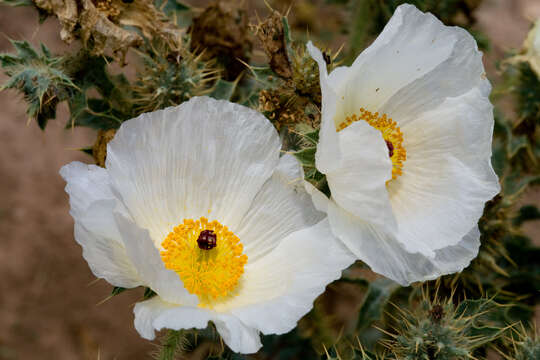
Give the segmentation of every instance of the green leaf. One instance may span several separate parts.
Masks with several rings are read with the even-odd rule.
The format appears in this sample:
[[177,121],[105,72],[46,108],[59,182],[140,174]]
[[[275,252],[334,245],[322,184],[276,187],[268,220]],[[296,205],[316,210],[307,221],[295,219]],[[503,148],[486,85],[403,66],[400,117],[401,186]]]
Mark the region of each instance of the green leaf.
[[143,295],[143,299],[146,300],[147,300],[157,295],[153,290],[148,287],[146,287]]
[[518,67],[519,72],[518,75],[518,84],[513,88],[516,94],[518,102],[517,110],[519,118],[516,127],[520,127],[523,125],[528,125],[528,133],[534,134],[536,126],[540,123],[540,80],[536,73],[532,69],[528,63],[520,63]]
[[93,154],[93,147],[91,146],[87,146],[89,147],[85,147],[80,149],[79,150],[88,155],[92,156]]
[[532,220],[539,220],[540,218],[540,212],[537,206],[533,205],[525,205],[520,208],[517,215],[516,216],[513,220],[513,224],[516,226],[521,226],[524,222]]
[[289,61],[289,63],[291,63],[291,59],[293,59],[295,54],[292,48],[292,39],[290,27],[287,19],[284,15],[282,18],[283,31],[285,46],[287,53],[287,57]]
[[484,311],[489,307],[493,305],[492,301],[488,299],[472,299],[470,300],[464,300],[457,306],[456,311],[456,318],[463,316],[464,317],[473,317],[478,314]]
[[237,102],[243,105],[253,108],[257,108],[259,101],[259,93],[261,90],[275,88],[277,85],[279,77],[272,71],[270,67],[266,66],[248,65],[247,68],[249,75],[240,80],[237,90],[239,99]]
[[356,327],[358,332],[365,329],[371,325],[375,321],[381,319],[384,309],[392,294],[401,286],[391,280],[384,278],[382,279],[378,279],[370,283],[366,296],[360,308]]
[[40,128],[44,129],[49,119],[54,119],[56,115],[56,107],[59,102],[69,99],[78,89],[62,66],[62,58],[53,56],[45,45],[41,44],[41,55],[26,41],[11,41],[11,42],[17,53],[13,54],[0,54],[0,64],[9,78],[0,88],[0,91],[6,89],[16,89],[23,94],[28,105],[27,113],[31,118],[35,118]]
[[191,6],[180,1],[176,0],[155,0],[155,3],[156,7],[162,9],[167,14],[169,10],[178,11],[187,11],[191,10]]
[[[78,126],[84,126],[99,130],[118,128],[123,121],[133,117],[132,87],[123,74],[113,75],[109,74],[107,70],[108,58],[94,56],[83,50],[78,53],[65,59],[64,66],[71,75],[79,91],[73,94],[68,100],[71,117],[65,127]],[[88,98],[88,94],[96,91],[101,98]]]
[[118,295],[123,292],[127,290],[126,288],[120,287],[115,286],[111,292],[111,296],[115,296]]
[[[521,194],[528,186],[540,183],[540,175],[523,175],[520,171],[515,170],[503,178],[502,185],[503,193],[507,198],[515,198]],[[512,200],[508,199],[506,200]]]
[[71,57],[65,58],[65,67],[75,81],[76,84],[82,91],[94,88],[105,98],[108,98],[112,95],[115,85],[110,76],[106,70],[106,66],[111,59],[103,56],[97,57],[83,50]]
[[304,338],[299,335],[297,329],[295,329],[287,333],[278,336],[276,335],[264,335],[261,340],[263,346],[260,351],[261,355],[267,355],[263,358],[278,360],[301,359],[316,359],[317,355],[313,349],[310,339]]
[[122,114],[111,108],[110,104],[105,99],[86,99],[83,94],[79,99],[73,98],[70,104],[71,116],[71,120],[67,125],[67,127],[74,126],[83,126],[92,128],[98,130],[105,130],[118,128],[124,119]]
[[470,318],[470,326],[467,331],[467,335],[474,338],[474,346],[477,347],[494,340],[502,334],[504,327],[508,325],[504,315],[505,310],[510,307],[499,305],[490,299],[482,298],[484,299],[464,300],[456,307],[455,318]]
[[[12,45],[14,46],[18,53],[18,57],[27,61],[30,60],[36,60],[41,58],[38,54],[27,41],[17,41],[13,40],[12,42],[11,40]],[[42,47],[44,46],[43,44]]]
[[162,10],[168,17],[173,19],[178,26],[183,27],[187,27],[191,24],[192,20],[192,10],[189,5],[177,0],[154,0],[155,7]]
[[3,4],[15,7],[26,6],[32,6],[34,5],[32,0],[0,0],[0,4]]
[[349,39],[349,50],[345,62],[347,64],[351,64],[365,47],[373,31],[379,10],[379,5],[377,0],[353,0],[349,3],[349,7],[352,14],[352,19],[349,30],[350,34]]
[[209,96],[219,100],[230,100],[234,93],[237,85],[237,81],[227,81],[220,78],[216,83],[213,91],[209,95]]
[[159,352],[156,359],[163,360],[173,360],[177,358],[177,355],[183,354],[183,348],[187,340],[186,339],[185,331],[181,330],[168,330],[166,337],[162,341]]
[[523,135],[519,135],[521,136],[511,136],[509,139],[507,146],[507,151],[509,158],[512,158],[516,156],[520,150],[527,150],[528,145],[529,145],[527,137]]
[[496,173],[499,177],[503,177],[507,164],[507,149],[503,142],[500,139],[494,138],[492,148],[492,160],[491,158],[492,165]]
[[315,131],[304,134],[303,135],[306,139],[314,145],[318,145],[317,144],[319,140],[319,130],[315,130]]
[[314,167],[315,165],[315,159],[316,147],[311,147],[298,151],[293,153],[293,154],[300,162],[303,166],[307,166]]

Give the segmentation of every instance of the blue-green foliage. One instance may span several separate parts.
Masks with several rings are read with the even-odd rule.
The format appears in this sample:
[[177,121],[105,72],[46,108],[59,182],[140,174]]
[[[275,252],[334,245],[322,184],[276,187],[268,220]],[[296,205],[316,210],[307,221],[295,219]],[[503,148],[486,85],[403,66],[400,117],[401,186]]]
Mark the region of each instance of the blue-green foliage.
[[7,82],[1,86],[0,90],[9,89],[17,89],[23,94],[28,104],[27,112],[30,117],[36,119],[40,127],[44,129],[49,119],[55,118],[57,104],[69,98],[76,90],[76,86],[62,68],[62,58],[53,56],[46,46],[41,44],[41,54],[26,41],[10,41],[16,50],[16,54],[0,54],[0,64],[9,78]]
[[[119,127],[122,122],[134,116],[132,98],[133,89],[123,74],[111,75],[107,70],[108,63],[112,61],[112,58],[94,56],[84,50],[77,53],[70,56],[66,56],[63,65],[66,70],[71,76],[78,89],[68,101],[71,118],[66,126],[84,126],[99,130],[105,130]],[[98,95],[89,95],[93,93]]]

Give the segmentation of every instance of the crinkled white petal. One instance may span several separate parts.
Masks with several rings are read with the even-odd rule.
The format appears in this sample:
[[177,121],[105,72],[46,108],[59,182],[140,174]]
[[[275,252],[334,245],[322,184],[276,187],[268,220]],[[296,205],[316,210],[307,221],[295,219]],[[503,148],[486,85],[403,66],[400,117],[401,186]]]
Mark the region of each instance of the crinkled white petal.
[[370,266],[372,270],[389,278],[405,286],[413,282],[431,280],[443,275],[461,271],[476,257],[480,244],[479,240],[480,234],[476,225],[456,243],[436,250],[429,255],[418,252],[410,252],[406,250],[404,245],[392,235],[380,230],[375,226],[355,217],[338,206],[331,200],[326,205],[330,224],[335,235],[339,237],[356,256]]
[[[482,60],[482,52],[478,50],[475,39],[465,30],[458,27],[447,27],[430,13],[424,14],[411,5],[402,5],[396,11],[388,26],[395,17],[400,17],[401,25],[387,45],[382,45],[384,50],[373,54],[375,66],[387,66],[381,62],[385,55],[396,54],[392,60],[400,66],[389,66],[384,74],[393,80],[395,75],[401,73],[404,80],[396,82],[389,81],[393,86],[393,90],[383,99],[377,103],[376,110],[387,114],[396,120],[401,127],[408,122],[413,120],[424,111],[430,110],[441,104],[447,97],[455,97],[465,93],[474,88],[478,88],[482,95],[488,97],[491,87],[486,76]],[[376,42],[384,36],[380,35]]]
[[303,188],[303,172],[299,163],[292,155],[286,154],[280,158],[279,164],[272,176],[268,179],[254,199],[250,208],[242,220],[238,228],[237,234],[241,240],[249,262],[252,263],[274,249],[286,236],[293,232],[315,224],[322,219],[325,215],[314,208],[310,195]]
[[392,164],[388,155],[388,148],[380,132],[362,120],[350,125],[338,134],[339,144],[341,148],[341,158],[336,160],[340,165],[326,174],[328,183],[335,201],[348,211],[366,220],[379,225],[388,227],[389,231],[394,231],[396,224],[385,183],[392,178]]
[[197,97],[176,107],[142,115],[122,124],[115,137],[108,145],[107,167],[116,191],[120,194],[124,204],[138,226],[149,229],[152,238],[158,248],[170,230],[185,218],[197,219],[203,216],[217,220],[235,230],[261,187],[271,175],[279,160],[280,141],[276,131],[263,115],[246,107],[205,97]]
[[328,76],[325,62],[319,50],[308,42],[308,50],[319,65],[321,87],[323,98],[321,122],[320,140],[317,151],[317,167],[321,172],[326,173],[335,167],[340,157],[340,153],[336,145],[335,125],[340,123],[348,116],[358,113],[361,107],[373,112],[385,113],[400,125],[419,113],[436,107],[448,97],[458,96],[477,86],[485,96],[489,94],[490,88],[482,63],[482,54],[477,48],[475,40],[462,28],[445,26],[431,14],[421,12],[413,6],[406,4],[399,6],[383,31],[370,47],[360,54],[351,67],[339,67]]
[[237,318],[229,314],[219,313],[211,310],[196,307],[182,306],[168,303],[157,297],[143,302],[136,304],[134,309],[135,317],[135,327],[142,337],[151,340],[155,338],[155,330],[168,329],[172,329],[177,330],[195,328],[199,329],[206,328],[210,320],[215,324],[217,330],[229,348],[235,352],[248,354],[257,352],[261,345],[259,331],[244,324]]
[[407,124],[402,129],[404,136],[404,146],[407,150],[408,158],[404,165],[403,175],[389,183],[390,198],[399,229],[397,239],[411,252],[418,251],[428,254],[434,250],[458,243],[478,221],[482,215],[485,203],[494,197],[500,189],[497,177],[491,165],[491,143],[493,128],[492,106],[487,98],[476,88],[461,96],[448,99],[435,110],[421,114],[417,119]]
[[[388,155],[388,149],[381,133],[364,122],[356,122],[338,133],[334,119],[338,108],[343,108],[340,104],[344,101],[346,94],[340,94],[334,86],[339,81],[347,79],[346,74],[350,75],[350,69],[343,67],[336,69],[336,75],[331,79],[327,76],[326,63],[320,51],[309,42],[307,46],[309,52],[319,65],[320,79],[322,94],[322,116],[316,155],[316,165],[318,170],[327,175],[327,179],[332,192],[338,202],[350,211],[362,216],[366,216],[375,223],[388,226],[389,230],[395,229],[395,222],[384,183],[392,176],[392,165]],[[343,114],[341,121],[345,118]]]
[[129,288],[140,285],[141,281],[133,264],[127,255],[117,227],[112,216],[112,212],[116,205],[117,201],[111,191],[109,178],[105,169],[92,165],[88,165],[78,162],[73,162],[62,167],[60,173],[67,183],[66,190],[70,198],[71,214],[75,222],[74,239],[83,247],[83,256],[95,276],[99,278],[103,278],[113,285]]
[[[422,12],[412,5],[405,4],[398,7],[383,31],[369,48],[361,53],[350,68],[349,77],[341,76],[346,82],[332,84],[339,96],[344,96],[342,113],[347,114],[356,113],[361,106],[373,112],[385,113],[399,122],[404,121],[402,113],[429,109],[441,103],[445,98],[459,95],[474,87],[479,87],[485,95],[489,95],[490,85],[486,78],[482,62],[482,53],[478,50],[475,39],[463,28],[446,26],[432,14]],[[411,101],[417,92],[423,92],[423,101]]]
[[140,278],[145,286],[149,287],[166,301],[177,304],[194,305],[198,305],[198,299],[196,295],[190,294],[184,286],[177,273],[171,270],[166,269],[160,255],[159,251],[155,246],[151,238],[147,229],[143,229],[120,213],[115,212],[114,217],[120,231],[126,250],[127,254],[136,268]]
[[341,156],[341,150],[338,142],[338,138],[334,121],[334,117],[338,104],[341,100],[333,87],[330,85],[327,70],[327,65],[320,50],[315,47],[310,41],[307,45],[308,52],[318,64],[322,97],[321,122],[319,134],[319,140],[316,153],[316,165],[318,170],[323,173],[327,173],[336,167]]
[[266,334],[279,334],[288,332],[295,327],[299,319],[311,309],[317,296],[324,292],[326,285],[340,277],[341,271],[353,263],[355,258],[332,233],[326,219],[313,226],[290,234],[271,252],[256,262],[247,264],[242,278],[242,282],[235,296],[215,306],[215,310],[219,312],[227,312],[237,317],[248,326],[255,328]]

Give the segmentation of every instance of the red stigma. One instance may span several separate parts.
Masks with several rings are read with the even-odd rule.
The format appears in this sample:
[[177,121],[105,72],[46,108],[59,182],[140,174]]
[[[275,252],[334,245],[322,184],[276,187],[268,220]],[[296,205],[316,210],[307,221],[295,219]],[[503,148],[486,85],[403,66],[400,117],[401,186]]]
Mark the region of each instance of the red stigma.
[[198,245],[200,249],[206,250],[210,250],[217,246],[217,237],[213,230],[202,230],[197,240]]
[[386,144],[388,148],[389,153],[389,157],[392,157],[394,153],[394,147],[392,143],[393,142],[391,142],[387,140],[385,140]]

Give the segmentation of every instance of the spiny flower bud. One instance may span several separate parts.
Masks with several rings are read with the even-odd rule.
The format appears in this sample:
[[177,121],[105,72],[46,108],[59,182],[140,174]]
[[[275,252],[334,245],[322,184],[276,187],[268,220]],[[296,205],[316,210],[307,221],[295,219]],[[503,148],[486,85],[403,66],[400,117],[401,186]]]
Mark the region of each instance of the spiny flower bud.
[[[453,304],[451,297],[443,301],[436,299],[431,301],[425,292],[418,306],[410,311],[395,307],[400,314],[395,319],[394,333],[387,333],[392,338],[380,341],[397,359],[467,360],[473,356],[473,350],[484,343],[493,339],[493,334],[479,335],[473,331],[479,317],[490,307],[496,305],[488,300],[475,300],[471,302],[465,301],[457,306]],[[495,329],[495,333],[499,333],[499,329]]]
[[135,97],[134,103],[137,113],[148,112],[179,104],[195,96],[207,95],[212,91],[214,83],[219,77],[219,71],[215,66],[215,61],[204,61],[201,54],[195,54],[185,49],[172,49],[164,42],[151,47],[148,54],[141,54],[145,67],[137,74],[138,78],[133,88]]

